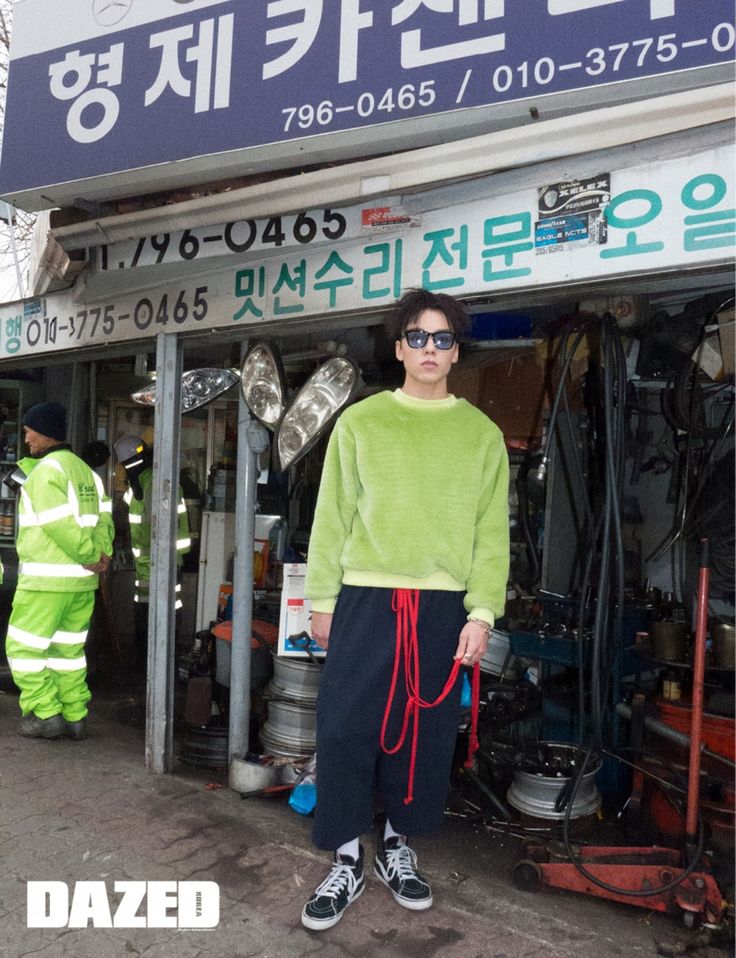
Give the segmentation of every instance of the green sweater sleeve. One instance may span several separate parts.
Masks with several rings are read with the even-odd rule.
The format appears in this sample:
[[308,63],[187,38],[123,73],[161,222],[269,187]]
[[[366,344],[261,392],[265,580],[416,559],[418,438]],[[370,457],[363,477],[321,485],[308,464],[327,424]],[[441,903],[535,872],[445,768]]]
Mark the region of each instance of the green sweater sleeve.
[[510,553],[508,507],[509,462],[505,445],[499,435],[499,441],[489,446],[484,466],[484,482],[478,504],[472,563],[468,579],[465,605],[470,616],[492,623],[504,613]]
[[306,595],[311,598],[313,612],[332,612],[342,583],[342,569],[341,558],[345,543],[350,533],[356,509],[359,483],[355,454],[355,441],[349,427],[339,418],[331,435],[325,457],[319,491],[311,533],[305,588]]

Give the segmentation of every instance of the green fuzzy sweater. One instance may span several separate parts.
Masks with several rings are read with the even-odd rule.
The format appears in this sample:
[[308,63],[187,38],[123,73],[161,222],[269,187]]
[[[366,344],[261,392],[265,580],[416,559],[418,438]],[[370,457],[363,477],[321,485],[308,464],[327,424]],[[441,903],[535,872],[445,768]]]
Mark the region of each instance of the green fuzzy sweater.
[[420,400],[398,390],[381,392],[348,408],[338,419],[328,445],[308,551],[306,589],[314,611],[332,612],[342,584],[390,588],[434,589],[466,592],[465,606],[470,616],[491,622],[503,613],[509,562],[508,497],[508,458],[500,429],[484,414],[463,399]]

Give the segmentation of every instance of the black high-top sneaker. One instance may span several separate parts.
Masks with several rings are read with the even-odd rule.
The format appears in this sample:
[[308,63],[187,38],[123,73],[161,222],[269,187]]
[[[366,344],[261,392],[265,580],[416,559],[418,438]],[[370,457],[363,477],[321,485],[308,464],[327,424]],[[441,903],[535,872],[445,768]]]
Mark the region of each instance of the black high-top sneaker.
[[327,877],[315,890],[303,909],[301,919],[303,925],[312,930],[323,930],[334,926],[342,917],[348,906],[363,892],[365,885],[363,864],[364,860],[364,851],[361,845],[358,860],[346,855],[335,854],[334,863]]
[[417,861],[415,852],[408,846],[404,836],[394,836],[384,840],[383,833],[380,829],[377,838],[377,850],[374,862],[374,873],[389,889],[398,903],[409,910],[423,910],[432,906],[433,898],[430,885],[416,870]]

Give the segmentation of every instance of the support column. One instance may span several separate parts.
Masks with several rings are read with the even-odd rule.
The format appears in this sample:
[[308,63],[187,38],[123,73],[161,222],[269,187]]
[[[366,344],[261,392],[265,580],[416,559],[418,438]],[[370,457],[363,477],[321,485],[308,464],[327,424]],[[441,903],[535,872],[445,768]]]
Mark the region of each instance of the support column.
[[[233,611],[231,655],[228,758],[243,758],[248,751],[251,697],[250,693],[251,673],[251,647],[253,600],[253,561],[257,479],[259,470],[257,453],[252,446],[251,434],[256,425],[239,390],[237,466],[236,470],[235,549],[233,575]],[[242,354],[244,358],[248,344],[244,344]]]
[[176,334],[159,333],[156,338],[156,393],[153,474],[153,501],[149,622],[146,717],[146,767],[157,773],[169,773],[173,766],[173,714],[174,682],[176,554],[178,492],[179,480],[182,359],[182,348]]

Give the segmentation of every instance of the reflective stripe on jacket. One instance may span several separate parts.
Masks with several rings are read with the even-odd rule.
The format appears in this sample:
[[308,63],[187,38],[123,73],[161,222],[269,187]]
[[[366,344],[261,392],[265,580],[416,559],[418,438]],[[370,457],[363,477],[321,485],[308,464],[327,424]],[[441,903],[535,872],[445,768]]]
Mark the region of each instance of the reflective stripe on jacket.
[[82,567],[99,561],[101,552],[111,556],[114,533],[111,501],[106,495],[100,478],[68,448],[51,450],[37,462],[21,490],[19,503],[17,548],[19,560],[18,589],[63,592],[95,590],[98,584],[98,576]]
[[[126,491],[124,498],[129,510],[130,535],[136,573],[136,600],[148,602],[148,583],[150,579],[151,555],[151,525],[152,511],[153,469],[149,467],[142,471],[138,479],[143,495],[142,499],[135,498],[130,487]],[[178,493],[179,497],[177,506],[178,524],[176,545],[177,565],[180,566],[184,555],[189,552],[191,544],[187,512],[182,490],[179,486]]]

